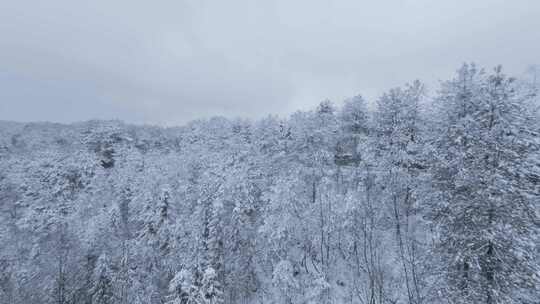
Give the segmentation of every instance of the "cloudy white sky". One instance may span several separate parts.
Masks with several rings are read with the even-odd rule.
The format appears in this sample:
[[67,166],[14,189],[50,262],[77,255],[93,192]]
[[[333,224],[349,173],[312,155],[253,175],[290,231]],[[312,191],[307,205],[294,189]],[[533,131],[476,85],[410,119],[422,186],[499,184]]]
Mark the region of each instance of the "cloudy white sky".
[[529,64],[540,63],[540,0],[350,0],[330,1],[308,0],[173,0],[140,1],[100,0],[0,0],[0,120],[68,122],[91,119],[121,119],[129,122],[168,125],[181,124],[190,120],[214,115],[260,117],[270,114],[286,114],[298,109],[308,109],[327,97],[336,102],[359,93],[373,99],[387,89],[417,78],[427,82],[434,91],[438,80],[449,78],[463,61],[474,61],[486,68],[501,63],[509,73],[521,74]]

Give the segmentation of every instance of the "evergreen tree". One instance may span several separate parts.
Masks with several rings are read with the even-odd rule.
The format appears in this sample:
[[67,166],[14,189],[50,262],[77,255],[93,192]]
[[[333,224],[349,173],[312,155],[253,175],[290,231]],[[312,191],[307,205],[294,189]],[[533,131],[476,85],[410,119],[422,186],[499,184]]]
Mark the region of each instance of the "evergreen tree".
[[202,295],[203,302],[201,303],[208,304],[219,304],[223,303],[223,294],[222,287],[218,278],[218,275],[214,269],[210,266],[205,269],[202,279],[202,285],[200,291]]
[[445,83],[438,99],[440,103],[441,136],[437,141],[437,151],[435,183],[440,189],[439,201],[435,203],[433,219],[438,228],[439,240],[436,245],[436,254],[440,258],[442,275],[446,284],[441,293],[455,303],[519,303],[533,301],[538,294],[538,267],[534,245],[538,234],[538,220],[534,205],[539,199],[538,190],[529,177],[538,173],[529,161],[538,151],[537,134],[530,127],[528,115],[524,110],[523,103],[527,97],[517,90],[513,79],[505,76],[499,67],[490,75],[472,65],[463,65],[455,79]]
[[169,286],[169,290],[170,294],[166,303],[169,304],[190,304],[201,303],[200,299],[198,298],[199,294],[197,288],[193,284],[193,277],[190,271],[183,269],[177,273],[170,282]]

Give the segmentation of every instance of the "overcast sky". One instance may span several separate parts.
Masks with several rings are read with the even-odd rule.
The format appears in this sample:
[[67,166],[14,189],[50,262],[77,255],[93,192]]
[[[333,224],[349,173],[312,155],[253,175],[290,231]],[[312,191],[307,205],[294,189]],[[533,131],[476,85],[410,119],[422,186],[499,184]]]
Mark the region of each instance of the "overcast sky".
[[283,115],[299,109],[307,109],[327,98],[338,103],[347,97],[360,94],[372,99],[386,90],[417,78],[426,82],[434,91],[438,80],[450,78],[463,61],[474,61],[487,68],[500,63],[512,74],[522,73],[529,64],[540,63],[540,0],[383,0],[319,1],[217,0],[129,1],[107,0],[80,1],[74,0],[0,0],[0,120],[69,122],[92,119],[121,119],[129,122],[168,125],[181,124],[193,119],[219,115],[257,118],[271,114]]

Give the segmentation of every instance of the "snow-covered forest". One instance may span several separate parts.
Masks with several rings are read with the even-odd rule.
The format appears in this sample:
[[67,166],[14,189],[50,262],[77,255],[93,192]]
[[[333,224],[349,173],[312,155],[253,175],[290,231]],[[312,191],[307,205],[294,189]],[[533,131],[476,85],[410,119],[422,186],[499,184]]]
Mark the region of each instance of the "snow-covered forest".
[[0,122],[0,303],[13,304],[53,303],[60,304],[190,304],[321,303],[325,304],[540,303],[540,120],[535,82],[506,76],[500,68],[483,70],[472,64],[462,66],[453,78],[428,91],[419,80],[389,91],[372,102],[356,95],[338,106],[327,100],[311,111],[299,111],[283,119],[271,116],[256,121],[215,117],[172,128],[128,125],[119,121],[93,121],[69,124]]

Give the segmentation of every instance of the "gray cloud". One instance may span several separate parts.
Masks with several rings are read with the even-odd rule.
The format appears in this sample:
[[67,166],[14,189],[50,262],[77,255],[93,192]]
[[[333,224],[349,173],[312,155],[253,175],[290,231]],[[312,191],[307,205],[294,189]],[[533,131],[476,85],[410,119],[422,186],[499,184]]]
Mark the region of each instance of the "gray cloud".
[[361,93],[372,99],[388,88],[418,78],[435,87],[438,79],[448,78],[463,61],[475,61],[487,67],[502,63],[510,73],[522,73],[528,64],[539,62],[540,44],[537,31],[540,25],[540,2],[536,0],[482,0],[434,1],[430,0],[332,1],[210,1],[204,0],[178,1],[55,1],[0,0],[0,119],[24,121],[43,120],[66,122],[95,118],[106,119],[117,118],[136,123],[179,124],[192,119],[215,115],[260,117],[271,113],[282,114],[311,107],[326,97],[336,101]]

